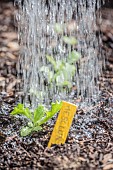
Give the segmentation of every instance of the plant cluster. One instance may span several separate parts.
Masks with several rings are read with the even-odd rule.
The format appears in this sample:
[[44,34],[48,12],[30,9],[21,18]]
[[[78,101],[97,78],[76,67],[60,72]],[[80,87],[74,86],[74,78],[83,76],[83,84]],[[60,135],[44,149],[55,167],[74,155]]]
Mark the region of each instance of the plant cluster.
[[[69,90],[72,86],[72,80],[75,74],[76,69],[75,67],[75,63],[80,59],[80,55],[76,50],[71,50],[66,58],[66,60],[62,59],[56,60],[55,57],[48,55],[46,55],[47,61],[48,61],[48,65],[44,66],[41,67],[40,71],[44,77],[47,81],[47,83],[49,86],[49,90],[51,90],[52,89],[54,85],[60,89],[62,90],[66,86]],[[61,109],[62,103],[62,102],[51,103],[51,110],[47,110],[43,105],[39,105],[34,111],[35,112],[31,112],[29,108],[25,108],[23,104],[18,104],[11,113],[11,115],[21,115],[25,116],[28,120],[27,126],[23,127],[20,132],[21,136],[26,136],[30,134],[35,131],[38,131],[42,129],[42,125],[48,121],[50,119]],[[72,36],[63,36],[63,41],[66,44],[71,47],[76,45],[77,44],[77,40]],[[64,27],[61,26],[61,24],[56,23],[55,28],[56,33],[60,35],[61,34],[63,35],[64,33]],[[30,88],[30,93],[32,93],[36,95],[41,98],[42,95],[43,97],[42,91],[33,92],[35,91],[31,89]]]
[[[48,84],[50,88],[54,86],[62,88],[63,87],[67,87],[69,90],[72,86],[72,80],[74,76],[76,71],[75,64],[80,58],[80,54],[75,50],[71,50],[73,51],[69,52],[67,59],[62,59],[56,60],[55,57],[48,55],[46,55],[47,61],[48,61],[48,65],[44,66],[42,66],[40,70],[43,75],[46,79],[47,83]],[[71,36],[63,36],[63,42],[68,45],[73,46],[77,44],[77,41],[75,37]],[[57,33],[58,34],[63,34],[63,30],[64,31],[61,25],[57,23],[55,26],[55,30]]]
[[56,61],[52,56],[46,55],[47,59],[51,65],[51,67],[47,66],[42,66],[40,70],[44,75],[46,78],[49,85],[51,86],[55,84],[57,85],[55,86],[62,87],[66,87],[71,88],[72,86],[72,82],[71,84],[72,78],[75,74],[76,69],[74,63],[79,60],[80,55],[76,51],[72,51],[69,55],[67,59],[67,61],[63,60],[64,59],[60,60],[58,60]]
[[14,116],[15,115],[22,115],[26,117],[28,121],[27,126],[23,127],[22,128],[20,131],[20,135],[22,136],[26,136],[31,134],[32,132],[36,131],[40,131],[42,129],[42,125],[52,118],[61,108],[62,104],[62,102],[58,102],[58,100],[56,103],[52,103],[51,106],[51,110],[49,110],[42,105],[40,105],[33,111],[35,112],[31,112],[29,108],[25,108],[24,105],[19,103],[10,114]]

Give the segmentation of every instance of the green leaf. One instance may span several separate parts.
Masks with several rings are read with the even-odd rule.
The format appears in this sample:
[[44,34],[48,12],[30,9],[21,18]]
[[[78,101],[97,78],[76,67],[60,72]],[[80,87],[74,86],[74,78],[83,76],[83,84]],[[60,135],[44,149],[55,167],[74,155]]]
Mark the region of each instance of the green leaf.
[[72,45],[76,45],[77,43],[77,42],[76,38],[72,37],[69,37],[65,36],[64,35],[63,40],[66,44]]
[[32,128],[33,127],[33,123],[32,122],[28,122],[28,127]]
[[72,83],[68,81],[64,81],[63,83],[62,81],[62,86],[68,86],[66,87],[70,88],[72,87]]
[[19,112],[24,113],[25,112],[24,107],[24,105],[19,103],[10,114],[13,115],[19,114]]
[[20,132],[20,134],[22,137],[30,135],[32,131],[32,128],[27,126],[25,127],[23,127]]
[[40,126],[35,126],[37,127],[33,127],[32,131],[38,131],[42,130],[42,127]]
[[39,131],[43,128],[40,126],[31,127],[25,126],[27,127],[23,127],[20,132],[20,135],[23,137],[30,135],[33,131]]
[[63,26],[61,24],[57,23],[55,25],[55,29],[54,27],[55,31],[59,34],[62,34],[63,32]]
[[64,65],[63,61],[62,60],[58,60],[57,62],[56,60],[56,70],[54,71],[61,71],[63,69]]
[[12,115],[16,115],[20,114],[26,116],[28,118],[32,121],[33,119],[32,118],[32,114],[29,109],[30,108],[24,108],[24,105],[19,103],[10,114]]
[[74,75],[76,70],[74,65],[67,63],[66,62],[65,68],[66,74],[67,72],[68,80],[71,80],[72,76]]
[[51,106],[51,110],[47,112],[46,111],[47,116],[52,116],[60,110],[62,105],[62,102],[60,102],[56,101],[56,103],[52,103]]
[[68,59],[68,63],[72,64],[76,62],[80,59],[80,54],[76,51],[74,50],[69,54]]
[[62,85],[62,81],[65,79],[64,76],[63,71],[61,71],[57,72],[57,74],[55,76],[56,84],[57,86],[61,86]]
[[58,102],[58,100],[56,103],[52,103],[51,106],[51,110],[46,112],[46,116],[42,119],[38,121],[38,124],[41,125],[45,123],[50,119],[60,110],[62,106],[62,102]]
[[66,80],[65,80],[61,82],[57,82],[57,85],[61,87],[66,87],[71,88],[72,87],[72,83],[70,81]]
[[53,65],[55,70],[56,70],[56,62],[53,57],[53,56],[46,55],[47,60]]
[[53,79],[54,73],[53,71],[50,71],[48,75],[49,83],[51,83]]
[[34,114],[34,124],[44,116],[45,110],[44,106],[40,105],[36,108],[38,109],[35,109]]

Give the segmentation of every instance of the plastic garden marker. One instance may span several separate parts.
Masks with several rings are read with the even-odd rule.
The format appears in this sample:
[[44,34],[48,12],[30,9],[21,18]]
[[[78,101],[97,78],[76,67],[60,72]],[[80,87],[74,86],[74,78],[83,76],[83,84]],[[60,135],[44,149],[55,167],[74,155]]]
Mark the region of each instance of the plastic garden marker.
[[71,126],[74,115],[76,113],[77,107],[76,105],[63,101],[62,106],[62,107],[59,114],[55,125],[49,142],[48,145],[48,147],[51,147],[52,144],[64,144],[66,140],[70,127]]

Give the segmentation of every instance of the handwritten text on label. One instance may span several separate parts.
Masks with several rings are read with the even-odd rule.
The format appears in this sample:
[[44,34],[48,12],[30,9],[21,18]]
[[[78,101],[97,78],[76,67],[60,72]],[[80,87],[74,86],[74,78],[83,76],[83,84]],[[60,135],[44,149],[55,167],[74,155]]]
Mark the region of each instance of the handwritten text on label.
[[66,140],[70,127],[71,126],[74,115],[76,113],[77,107],[76,105],[63,101],[62,107],[59,114],[55,125],[51,136],[50,140],[48,144],[48,147],[51,147],[52,144],[64,144]]

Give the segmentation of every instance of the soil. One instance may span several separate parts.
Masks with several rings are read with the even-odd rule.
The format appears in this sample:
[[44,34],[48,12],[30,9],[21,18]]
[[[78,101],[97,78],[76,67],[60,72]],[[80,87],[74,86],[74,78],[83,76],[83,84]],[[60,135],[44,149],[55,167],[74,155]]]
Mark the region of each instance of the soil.
[[1,90],[0,97],[0,170],[30,170],[34,169],[47,170],[91,170],[113,170],[113,102],[113,25],[112,21],[113,9],[102,9],[102,24],[98,27],[97,31],[100,31],[102,34],[103,46],[103,53],[106,54],[105,68],[103,68],[103,74],[100,78],[99,84],[101,89],[100,98],[97,105],[96,103],[91,107],[87,107],[81,110],[79,108],[75,117],[67,139],[65,144],[60,146],[55,145],[50,148],[46,148],[54,125],[54,118],[48,124],[44,126],[42,131],[38,133],[33,133],[30,137],[21,138],[19,134],[19,130],[22,125],[26,123],[25,119],[20,117],[16,118],[11,117],[9,114],[14,107],[18,101],[18,94],[16,91],[16,87],[21,81],[17,77],[16,68],[16,64],[18,59],[19,53],[19,47],[17,39],[17,25],[14,21],[15,7],[14,9],[13,3],[9,2],[10,3],[1,3],[0,6],[0,92]]

